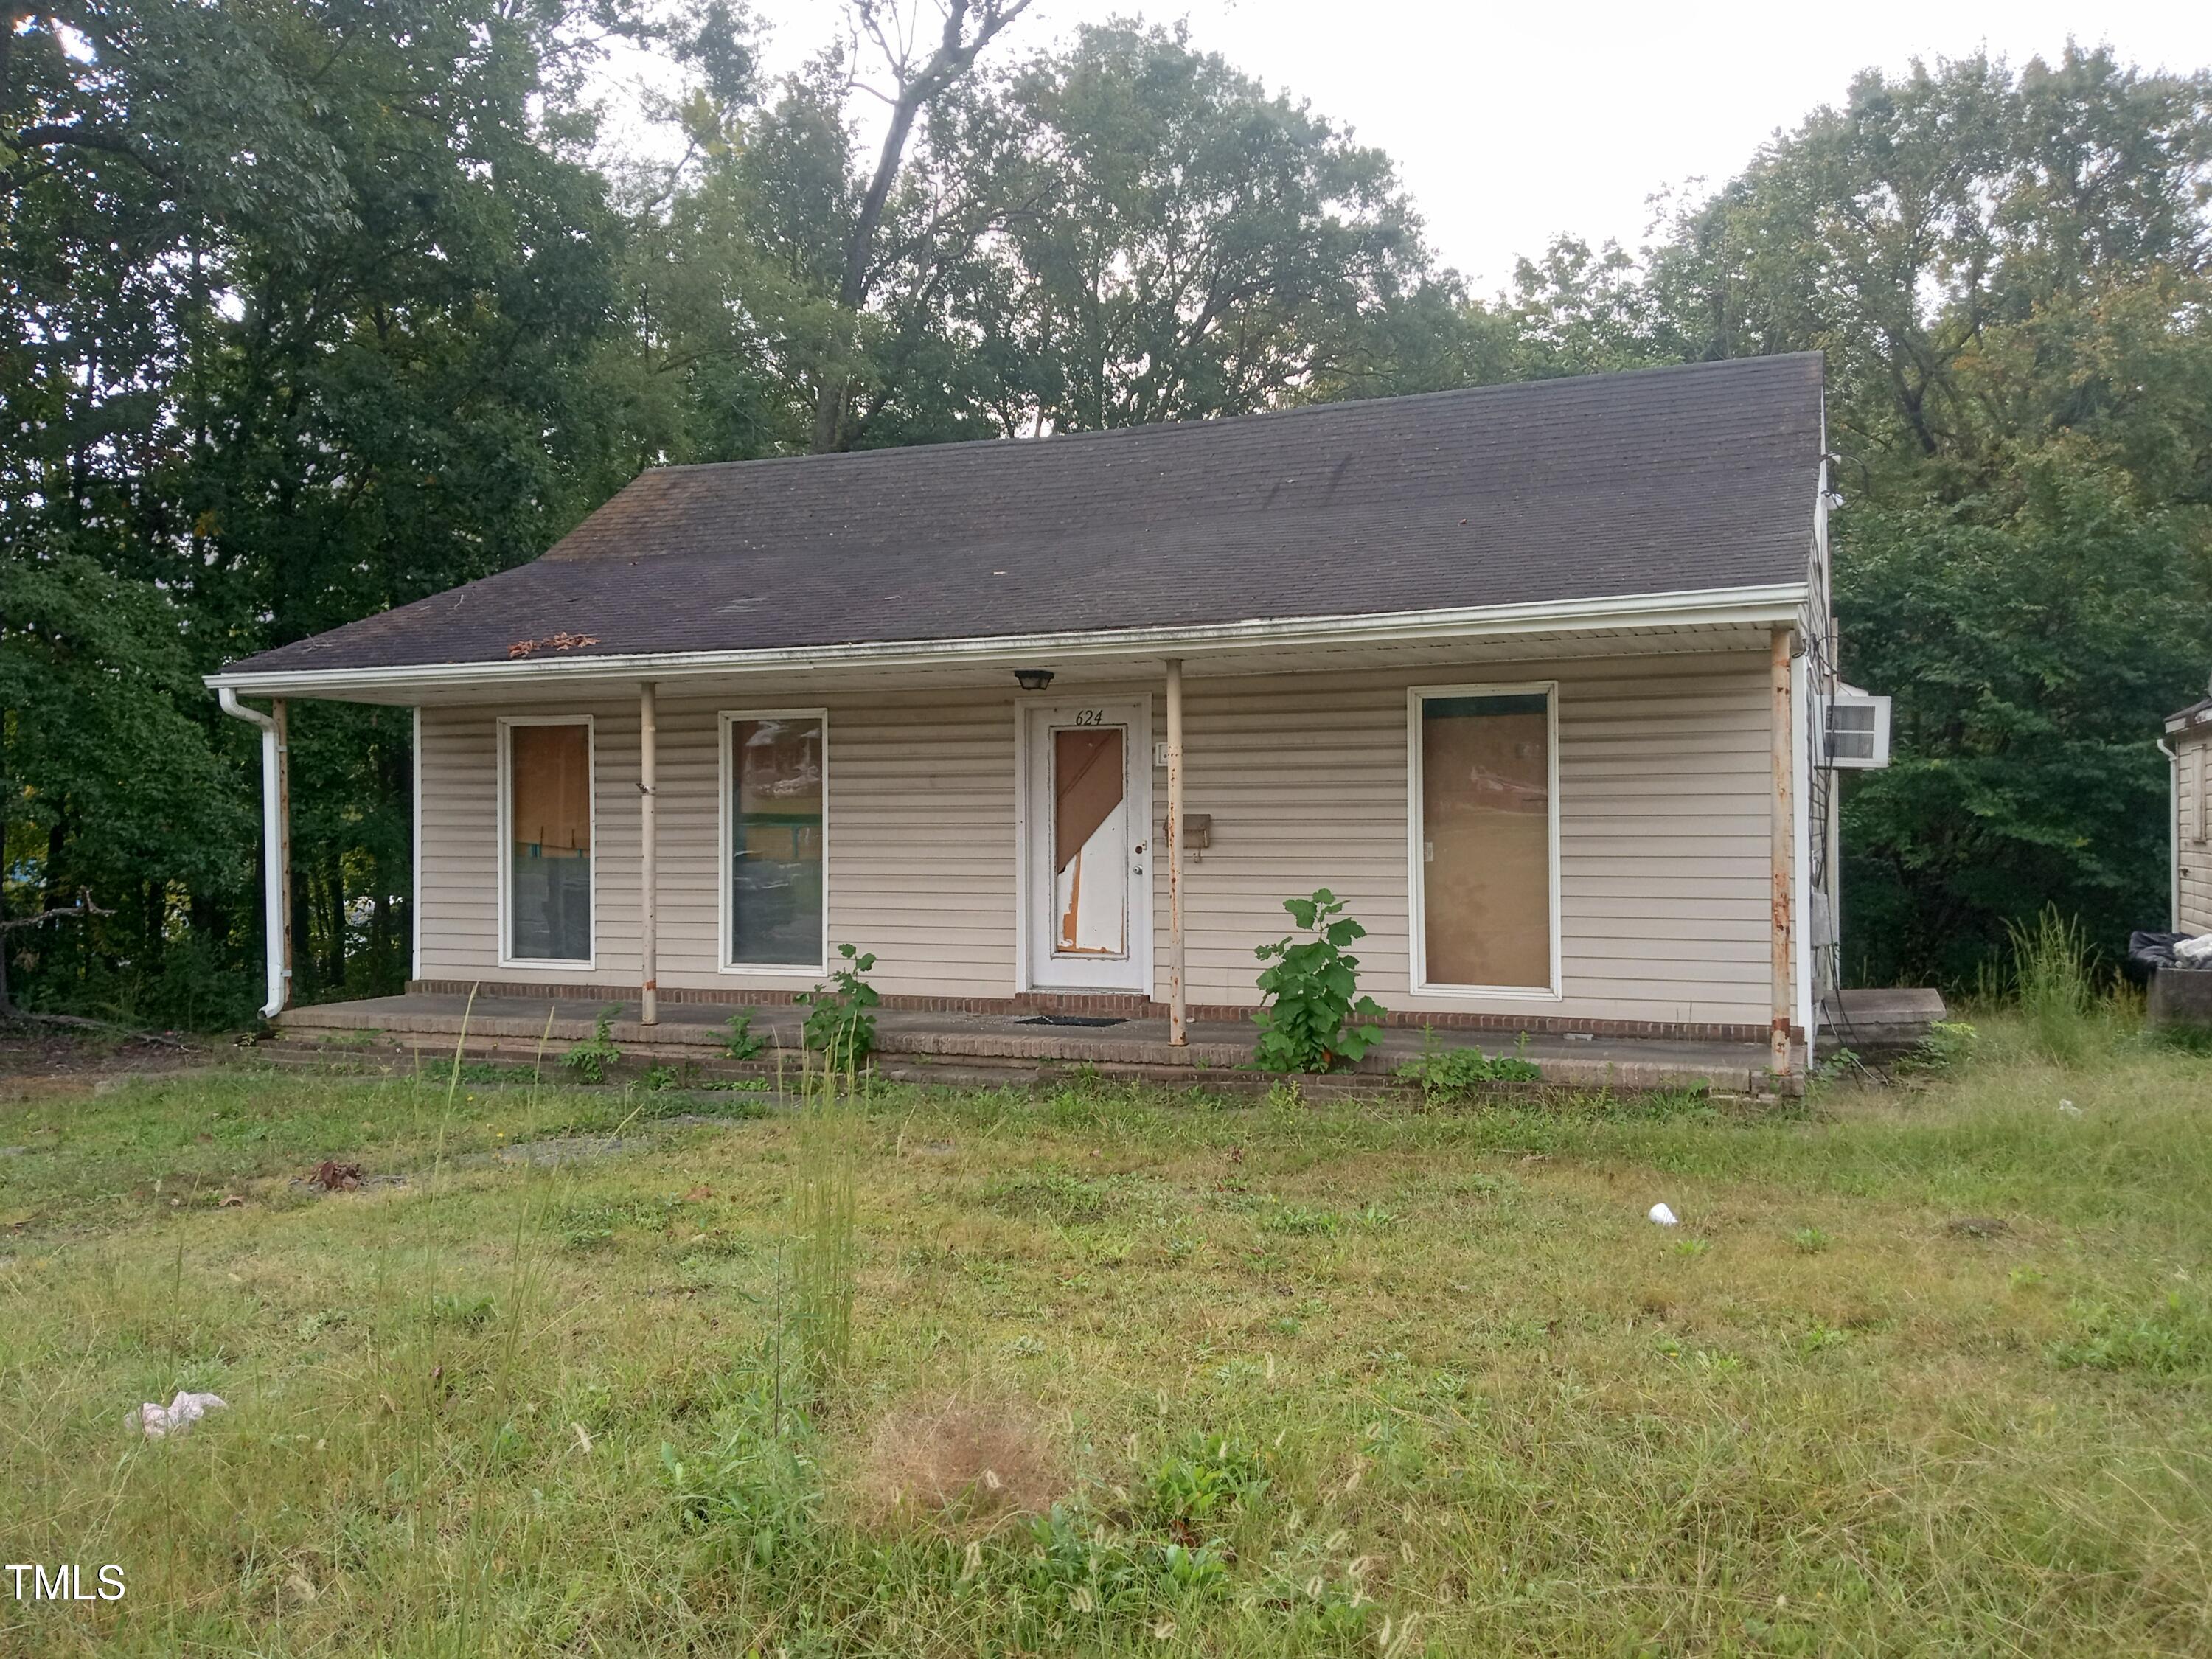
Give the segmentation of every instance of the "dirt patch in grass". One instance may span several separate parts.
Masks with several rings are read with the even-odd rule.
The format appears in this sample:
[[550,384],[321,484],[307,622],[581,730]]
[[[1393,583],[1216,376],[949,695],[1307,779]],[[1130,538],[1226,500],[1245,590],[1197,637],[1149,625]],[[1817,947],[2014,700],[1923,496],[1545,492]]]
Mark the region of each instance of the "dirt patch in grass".
[[170,1073],[205,1066],[215,1054],[204,1044],[171,1034],[148,1036],[64,1034],[27,1025],[0,1025],[0,1102],[64,1098],[91,1094],[106,1080],[144,1074]]
[[893,1533],[933,1530],[963,1538],[985,1534],[1020,1517],[1045,1512],[1070,1489],[1062,1460],[1050,1434],[1030,1410],[1012,1401],[952,1401],[896,1408],[877,1420],[850,1485],[855,1517],[870,1531]]

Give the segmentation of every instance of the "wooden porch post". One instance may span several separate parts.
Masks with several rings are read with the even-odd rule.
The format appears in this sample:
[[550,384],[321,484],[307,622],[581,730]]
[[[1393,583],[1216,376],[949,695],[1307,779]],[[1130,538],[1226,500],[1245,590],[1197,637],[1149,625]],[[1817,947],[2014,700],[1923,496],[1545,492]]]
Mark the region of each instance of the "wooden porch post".
[[1169,1040],[1171,1046],[1187,1046],[1185,991],[1185,939],[1182,866],[1184,810],[1183,778],[1183,712],[1182,663],[1178,658],[1166,661],[1166,761],[1168,795],[1166,835],[1170,921],[1169,969]]
[[641,1023],[649,1025],[657,1024],[657,733],[656,684],[647,680],[640,684],[641,893]]
[[1777,627],[1771,635],[1771,1069],[1778,1076],[1791,1071],[1792,1051],[1790,1030],[1794,873],[1793,761],[1792,628]]

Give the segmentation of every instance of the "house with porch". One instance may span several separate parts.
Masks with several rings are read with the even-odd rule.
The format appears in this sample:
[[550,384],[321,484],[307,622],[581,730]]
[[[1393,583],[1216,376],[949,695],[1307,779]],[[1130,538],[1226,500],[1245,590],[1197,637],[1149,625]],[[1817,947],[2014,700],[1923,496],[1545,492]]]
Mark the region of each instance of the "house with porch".
[[[458,998],[477,998],[476,1018],[583,1020],[616,1001],[632,1040],[677,1042],[743,1006],[775,1012],[822,979],[842,943],[872,953],[889,1037],[941,1055],[1249,1059],[1259,945],[1289,931],[1282,900],[1330,887],[1364,925],[1360,988],[1387,1008],[1397,1046],[1432,1028],[1527,1042],[1555,1076],[1666,1054],[1679,1070],[1802,1077],[1835,952],[1827,727],[1834,692],[1826,526],[1829,496],[1820,357],[1805,354],[1358,402],[1131,430],[649,470],[533,562],[229,665],[208,683],[264,732],[270,1017],[299,1027],[450,1031]],[[288,1012],[283,709],[308,696],[410,705],[416,716],[414,975],[407,998]]]

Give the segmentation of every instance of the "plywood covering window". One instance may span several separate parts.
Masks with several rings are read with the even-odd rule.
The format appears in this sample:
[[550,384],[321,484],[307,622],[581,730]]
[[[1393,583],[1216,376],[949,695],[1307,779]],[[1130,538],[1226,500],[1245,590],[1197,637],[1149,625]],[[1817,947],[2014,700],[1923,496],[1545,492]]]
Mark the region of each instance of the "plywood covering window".
[[823,971],[825,953],[826,719],[818,712],[723,717],[726,874],[725,967]]
[[1411,696],[1410,757],[1413,789],[1413,888],[1419,922],[1416,988],[1558,994],[1555,688],[1543,686],[1422,689]]
[[1054,728],[1052,769],[1056,951],[1063,954],[1122,957],[1127,952],[1127,878],[1126,742],[1123,728]]
[[510,961],[588,963],[592,957],[593,827],[592,732],[587,720],[565,720],[557,721],[514,721],[504,725],[503,805],[507,954]]

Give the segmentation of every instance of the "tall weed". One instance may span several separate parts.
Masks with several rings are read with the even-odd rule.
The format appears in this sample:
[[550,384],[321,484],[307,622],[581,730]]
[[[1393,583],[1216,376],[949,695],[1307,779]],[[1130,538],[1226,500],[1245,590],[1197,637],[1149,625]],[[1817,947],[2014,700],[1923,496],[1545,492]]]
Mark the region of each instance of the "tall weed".
[[803,1369],[809,1385],[822,1388],[842,1369],[849,1351],[858,1260],[855,1177],[864,1117],[855,1074],[809,1066],[799,1130],[796,1233],[793,1250],[793,1309]]
[[2054,906],[2045,909],[2032,925],[2008,924],[2013,964],[2014,988],[2032,1046],[2045,1058],[2064,1064],[2077,1064],[2109,1042],[2112,1023],[2102,1017],[2094,960],[2079,919],[2061,916]]

